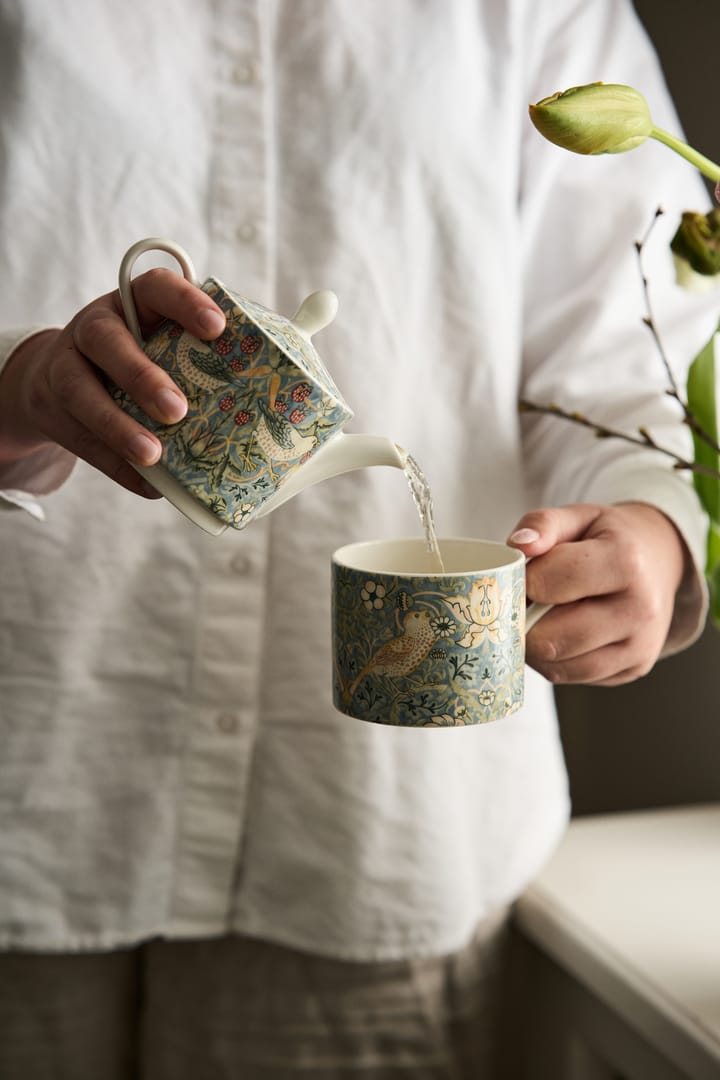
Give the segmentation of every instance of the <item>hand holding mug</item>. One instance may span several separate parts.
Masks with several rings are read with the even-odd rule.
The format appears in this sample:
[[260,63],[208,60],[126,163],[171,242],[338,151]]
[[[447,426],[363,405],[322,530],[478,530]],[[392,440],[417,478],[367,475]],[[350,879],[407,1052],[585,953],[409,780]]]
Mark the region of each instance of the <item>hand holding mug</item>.
[[582,504],[533,511],[522,518],[507,542],[523,551],[530,561],[527,570],[528,596],[555,607],[527,641],[527,661],[551,682],[613,686],[631,681],[649,673],[666,642],[687,555],[684,543],[671,521],[655,507],[639,502],[611,506]]

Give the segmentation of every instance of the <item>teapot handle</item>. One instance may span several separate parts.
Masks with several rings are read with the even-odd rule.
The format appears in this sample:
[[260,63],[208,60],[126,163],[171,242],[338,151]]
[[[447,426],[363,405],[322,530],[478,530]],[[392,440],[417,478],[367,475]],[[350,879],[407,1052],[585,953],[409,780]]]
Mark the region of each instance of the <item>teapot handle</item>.
[[175,242],[156,237],[149,237],[136,242],[128,250],[122,260],[119,271],[119,292],[125,320],[136,341],[142,346],[143,340],[132,290],[131,279],[132,268],[137,259],[144,253],[151,250],[163,251],[173,256],[179,264],[185,278],[193,284],[199,285],[191,259],[185,250]]

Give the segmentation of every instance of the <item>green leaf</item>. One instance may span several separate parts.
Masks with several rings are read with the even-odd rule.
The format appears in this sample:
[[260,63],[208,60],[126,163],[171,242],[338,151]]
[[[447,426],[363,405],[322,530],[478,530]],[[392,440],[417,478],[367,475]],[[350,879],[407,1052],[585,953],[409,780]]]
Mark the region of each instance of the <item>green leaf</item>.
[[710,614],[715,625],[720,629],[720,527],[716,522],[711,522],[708,536],[706,573],[710,592]]
[[[718,332],[713,335],[694,360],[689,371],[687,386],[687,402],[689,410],[705,433],[717,444],[718,436],[715,351],[720,339],[720,326]],[[720,525],[720,478],[695,472],[693,476],[693,482],[701,502],[712,522]],[[720,472],[720,454],[694,431],[694,462],[716,472]]]

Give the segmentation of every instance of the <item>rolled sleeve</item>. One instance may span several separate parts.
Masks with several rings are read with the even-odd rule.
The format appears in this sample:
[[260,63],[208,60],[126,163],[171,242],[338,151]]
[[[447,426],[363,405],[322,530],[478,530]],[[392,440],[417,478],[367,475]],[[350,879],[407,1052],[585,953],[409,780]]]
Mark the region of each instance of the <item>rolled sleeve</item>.
[[[23,510],[38,520],[44,520],[44,512],[38,498],[58,489],[69,477],[77,459],[66,450],[58,446],[48,445],[34,453],[0,468],[0,510]],[[33,336],[54,327],[35,326],[7,330],[0,333],[0,374],[16,350]]]

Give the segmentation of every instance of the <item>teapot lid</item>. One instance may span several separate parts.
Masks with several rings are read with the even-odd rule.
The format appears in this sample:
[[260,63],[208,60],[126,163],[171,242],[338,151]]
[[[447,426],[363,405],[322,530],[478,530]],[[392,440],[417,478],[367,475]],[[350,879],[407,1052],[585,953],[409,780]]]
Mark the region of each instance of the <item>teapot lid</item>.
[[331,322],[337,312],[338,304],[336,295],[327,289],[309,294],[291,320],[271,310],[260,303],[241,296],[226,287],[222,286],[238,306],[284,354],[315,383],[322,387],[328,395],[334,398],[351,412],[312,343],[311,336]]

